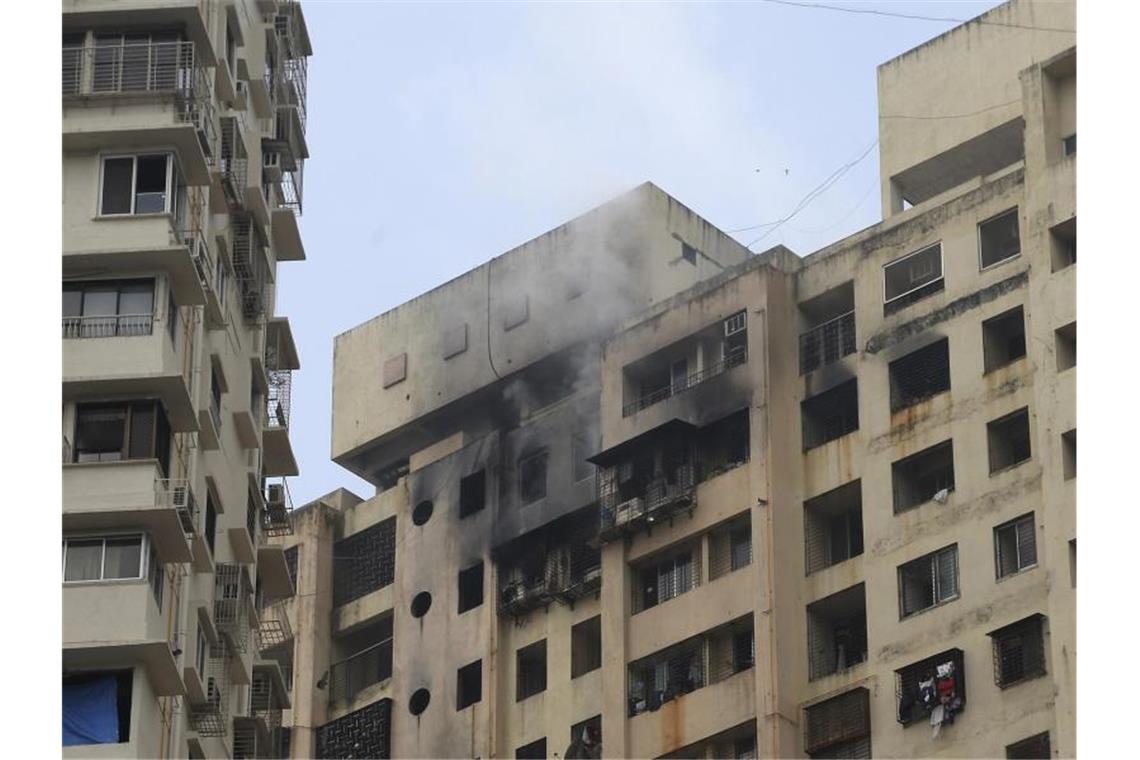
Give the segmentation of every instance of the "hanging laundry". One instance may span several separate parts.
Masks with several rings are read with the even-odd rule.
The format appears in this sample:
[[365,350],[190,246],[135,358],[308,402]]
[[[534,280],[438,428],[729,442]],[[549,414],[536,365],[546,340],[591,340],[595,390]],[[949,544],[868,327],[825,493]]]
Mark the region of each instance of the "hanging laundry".
[[944,719],[944,709],[942,705],[936,705],[931,713],[930,723],[932,727],[932,738],[936,739],[939,737]]

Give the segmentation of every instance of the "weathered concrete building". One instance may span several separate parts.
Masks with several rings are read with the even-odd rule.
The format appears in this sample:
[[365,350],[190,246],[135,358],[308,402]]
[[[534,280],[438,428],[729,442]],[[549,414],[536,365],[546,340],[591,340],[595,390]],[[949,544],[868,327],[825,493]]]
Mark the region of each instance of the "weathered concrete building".
[[306,258],[298,228],[306,147],[306,62],[311,50],[301,7],[283,0],[64,0],[62,18],[63,175],[62,330],[63,753],[65,757],[280,757],[289,754],[280,714],[289,704],[290,649],[284,617],[271,602],[294,593],[284,547],[267,539],[290,532],[287,478],[299,473],[289,440],[291,372],[300,367],[287,317],[274,314],[277,265]]
[[332,458],[378,486],[368,500],[338,491],[294,513],[298,594],[290,609],[297,665],[291,713],[294,756],[491,757],[1062,757],[1075,755],[1075,72],[1073,5],[1013,1],[879,67],[883,221],[802,259],[780,247],[755,256],[649,183],[336,338]]

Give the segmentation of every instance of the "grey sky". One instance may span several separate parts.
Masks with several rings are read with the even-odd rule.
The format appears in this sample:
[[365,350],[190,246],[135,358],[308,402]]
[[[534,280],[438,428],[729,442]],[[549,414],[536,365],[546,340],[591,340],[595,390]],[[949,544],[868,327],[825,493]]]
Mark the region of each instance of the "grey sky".
[[[373,489],[330,461],[332,337],[557,225],[645,180],[651,180],[726,232],[782,218],[836,169],[858,157],[877,137],[876,66],[956,24],[782,6],[765,2],[729,4],[393,4],[305,0],[305,11],[315,53],[310,62],[308,139],[312,158],[306,168],[302,229],[309,261],[281,266],[278,312],[290,317],[303,364],[294,380],[291,437],[303,473],[290,484],[296,506],[341,485],[369,497]],[[798,215],[753,247],[757,251],[780,242],[802,255],[879,220],[876,149]],[[931,16],[971,18],[999,3],[997,1],[849,3],[847,7]],[[734,233],[746,245],[768,229]]]

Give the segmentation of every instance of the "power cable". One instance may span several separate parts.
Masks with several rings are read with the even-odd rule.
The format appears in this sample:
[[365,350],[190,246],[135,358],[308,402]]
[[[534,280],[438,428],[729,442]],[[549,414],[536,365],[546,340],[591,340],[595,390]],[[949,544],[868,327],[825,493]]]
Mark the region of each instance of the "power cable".
[[913,20],[918,20],[942,22],[951,22],[960,24],[973,23],[990,26],[1074,34],[1076,30],[1051,27],[1046,27],[988,20],[977,17],[973,19],[966,19],[951,17],[938,17],[862,8],[855,8],[831,5],[820,3],[794,2],[790,0],[759,0],[763,2],[805,9],[826,10],[856,14],[881,16]]
[[1006,102],[989,106],[970,112],[954,114],[924,116],[920,115],[891,114],[878,116],[880,120],[891,119],[934,120],[949,120],[974,116],[1021,102],[1021,98]]
[[863,205],[866,200],[877,187],[879,183],[877,177],[848,213],[832,224],[822,228],[810,229],[801,229],[788,224],[788,229],[801,234],[816,234],[826,232],[839,226],[848,220]]

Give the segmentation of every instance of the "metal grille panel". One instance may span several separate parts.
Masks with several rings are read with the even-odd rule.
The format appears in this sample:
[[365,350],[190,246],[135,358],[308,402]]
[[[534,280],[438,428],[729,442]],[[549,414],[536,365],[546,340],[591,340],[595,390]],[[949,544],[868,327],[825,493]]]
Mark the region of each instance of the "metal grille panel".
[[391,699],[383,699],[317,728],[316,753],[317,758],[390,758]]
[[848,745],[864,740],[869,744],[870,730],[869,689],[858,688],[807,708],[805,712],[805,730],[804,743],[805,751],[812,757],[864,757],[858,754],[846,755],[838,751],[841,747],[846,751]]
[[339,606],[391,584],[394,580],[395,562],[395,517],[384,521],[336,542],[334,546],[334,606]]

